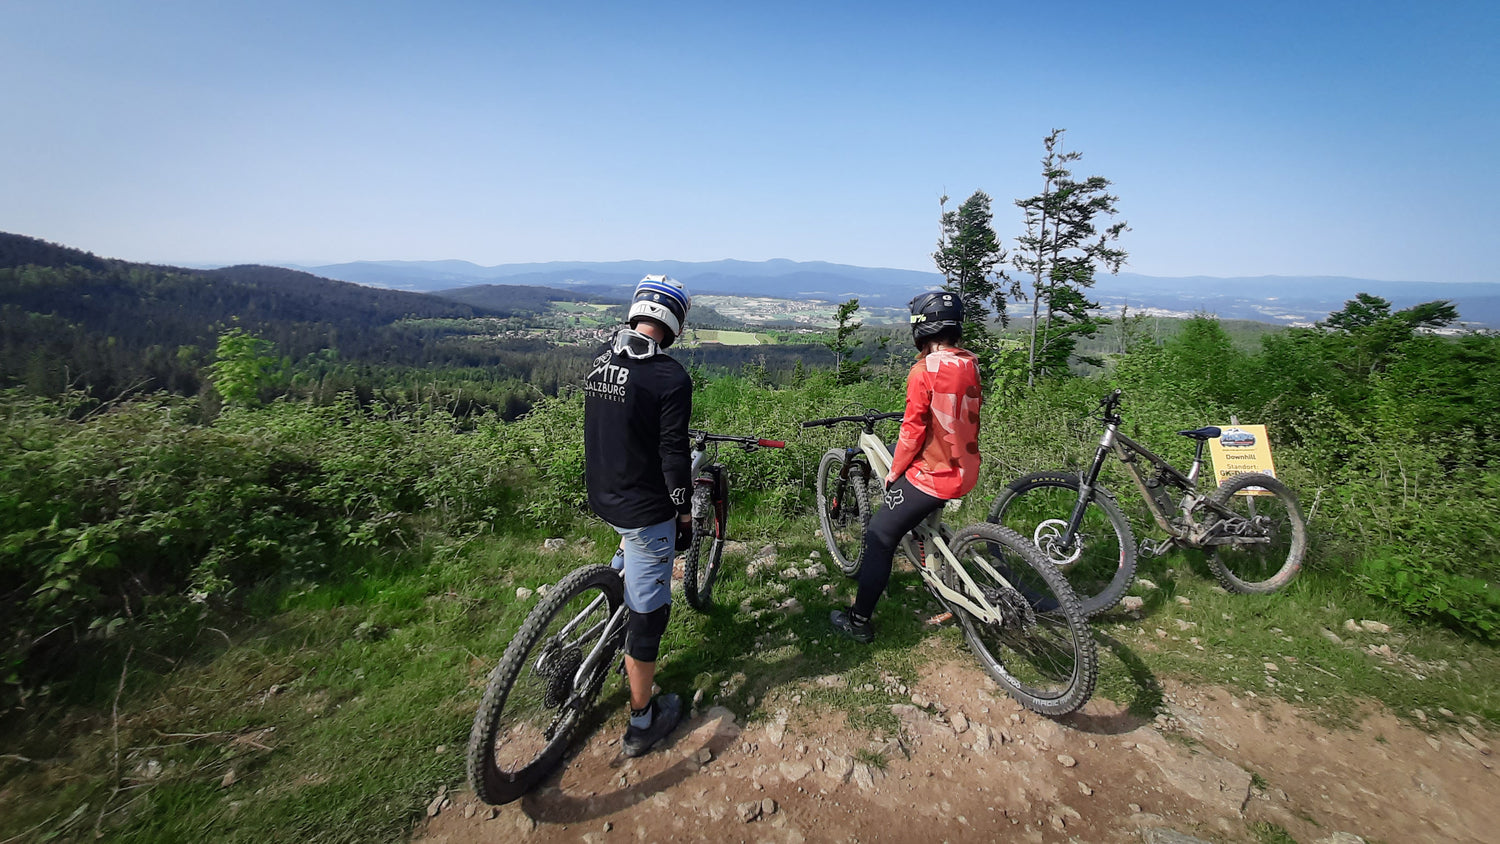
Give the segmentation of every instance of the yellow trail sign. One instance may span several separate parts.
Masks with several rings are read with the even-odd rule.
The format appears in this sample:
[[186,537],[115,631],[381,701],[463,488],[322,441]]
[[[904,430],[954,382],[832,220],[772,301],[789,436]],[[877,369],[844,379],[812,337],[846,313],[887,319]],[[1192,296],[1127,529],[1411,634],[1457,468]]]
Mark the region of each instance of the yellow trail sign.
[[[1275,477],[1275,470],[1265,425],[1221,426],[1221,436],[1209,441],[1211,459],[1219,485],[1232,476],[1247,472],[1259,472]],[[1260,487],[1249,487],[1244,492],[1255,495],[1271,494]]]

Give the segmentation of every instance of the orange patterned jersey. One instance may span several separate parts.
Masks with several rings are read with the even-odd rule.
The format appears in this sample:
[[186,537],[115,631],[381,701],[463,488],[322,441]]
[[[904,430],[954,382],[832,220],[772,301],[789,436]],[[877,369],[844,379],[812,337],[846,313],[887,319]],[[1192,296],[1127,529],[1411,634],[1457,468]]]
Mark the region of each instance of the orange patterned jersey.
[[982,398],[976,357],[972,352],[960,349],[940,349],[924,356],[914,364],[908,375],[906,407],[892,469],[903,474],[919,489],[938,498],[951,499],[962,497],[976,485],[981,460],[978,439]]

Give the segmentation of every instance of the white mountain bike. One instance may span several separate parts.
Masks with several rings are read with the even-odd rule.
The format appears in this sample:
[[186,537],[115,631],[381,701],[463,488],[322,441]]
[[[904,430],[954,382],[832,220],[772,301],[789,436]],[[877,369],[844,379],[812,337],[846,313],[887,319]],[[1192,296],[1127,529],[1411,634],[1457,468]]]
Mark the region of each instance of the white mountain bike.
[[[968,645],[992,677],[1026,708],[1053,717],[1079,709],[1091,696],[1097,676],[1097,651],[1081,606],[1064,576],[1024,537],[999,525],[980,523],[953,530],[942,524],[940,508],[901,540],[903,549],[934,596],[960,621]],[[874,435],[876,423],[904,416],[871,410],[861,415],[809,420],[803,428],[858,422],[862,427],[853,446],[829,449],[820,460],[816,482],[819,519],[830,554],[845,575],[857,575],[866,524],[884,492],[884,480],[893,459],[884,442]]]

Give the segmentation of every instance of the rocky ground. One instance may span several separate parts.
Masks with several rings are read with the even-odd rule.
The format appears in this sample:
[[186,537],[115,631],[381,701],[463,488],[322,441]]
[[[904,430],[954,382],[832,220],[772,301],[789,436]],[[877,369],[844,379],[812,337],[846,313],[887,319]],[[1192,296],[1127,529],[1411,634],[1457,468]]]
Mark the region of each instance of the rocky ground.
[[[436,795],[416,840],[429,844],[491,841],[582,842],[636,841],[853,842],[906,841],[1277,841],[1278,828],[1300,842],[1494,842],[1500,834],[1500,779],[1487,735],[1475,725],[1444,719],[1443,727],[1424,731],[1372,706],[1357,727],[1329,729],[1286,702],[1213,688],[1166,684],[1169,713],[1145,722],[1107,700],[1095,698],[1082,712],[1057,722],[1022,710],[970,661],[934,662],[914,688],[892,687],[906,701],[890,706],[900,727],[883,735],[849,727],[841,712],[818,711],[791,687],[760,706],[774,716],[751,724],[718,706],[696,714],[659,751],[631,761],[618,752],[624,715],[612,718],[589,737],[561,771],[533,794],[506,807],[487,807],[466,791]],[[807,679],[804,687],[846,683],[832,675]]]

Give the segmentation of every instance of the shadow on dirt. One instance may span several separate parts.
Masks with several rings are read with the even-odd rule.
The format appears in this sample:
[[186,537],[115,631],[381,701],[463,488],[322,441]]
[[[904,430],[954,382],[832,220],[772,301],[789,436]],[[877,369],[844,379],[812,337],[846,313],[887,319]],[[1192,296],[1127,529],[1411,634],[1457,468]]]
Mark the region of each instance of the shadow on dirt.
[[1081,731],[1105,735],[1117,735],[1130,732],[1148,724],[1164,703],[1164,692],[1160,683],[1142,659],[1121,642],[1096,628],[1093,632],[1096,642],[1111,652],[1125,668],[1130,680],[1132,695],[1130,700],[1117,703],[1095,697],[1080,711],[1056,720]]

